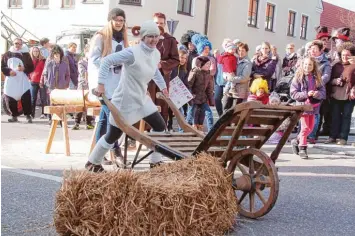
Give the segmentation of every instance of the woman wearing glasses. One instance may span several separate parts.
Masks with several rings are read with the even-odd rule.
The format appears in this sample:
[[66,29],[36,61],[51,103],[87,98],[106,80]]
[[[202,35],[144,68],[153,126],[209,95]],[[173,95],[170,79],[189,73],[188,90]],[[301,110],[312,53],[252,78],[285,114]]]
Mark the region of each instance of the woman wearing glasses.
[[[143,118],[152,128],[153,132],[162,132],[167,128],[164,120],[150,97],[147,93],[148,83],[153,79],[156,84],[165,96],[168,96],[167,87],[165,81],[158,68],[160,60],[160,54],[156,47],[159,40],[160,31],[157,25],[152,21],[145,21],[140,28],[139,33],[141,40],[140,44],[134,46],[117,53],[114,53],[102,59],[100,67],[98,83],[96,90],[98,94],[104,94],[109,85],[109,68],[113,65],[122,64],[124,68],[119,86],[114,92],[111,100],[125,120],[131,126]],[[85,166],[89,171],[99,172],[103,171],[101,164],[103,157],[114,144],[121,136],[122,132],[117,126],[111,114],[109,120],[110,125],[107,133],[98,141]],[[162,156],[158,153],[153,153],[150,157],[150,163],[151,167],[158,165],[162,162]]]
[[[103,58],[113,53],[118,52],[129,46],[125,24],[126,18],[125,12],[117,7],[108,12],[107,25],[94,36],[90,44],[90,48],[88,58],[88,82],[90,90],[97,87],[98,83],[98,79],[99,69]],[[109,100],[111,99],[114,91],[117,87],[119,83],[121,74],[121,64],[115,64],[110,66],[106,79],[105,94]],[[97,126],[98,124],[96,135],[96,142],[107,132],[109,125],[108,119],[110,114],[109,110],[105,104],[102,105]],[[118,162],[122,156],[119,144],[116,142],[112,150]],[[113,164],[105,158],[104,164]],[[91,95],[89,99],[97,99],[96,96]]]
[[297,54],[295,50],[295,46],[293,43],[289,43],[286,47],[286,55],[283,60],[282,65],[282,76],[292,76],[295,74],[296,70],[296,66],[298,59],[298,58]]

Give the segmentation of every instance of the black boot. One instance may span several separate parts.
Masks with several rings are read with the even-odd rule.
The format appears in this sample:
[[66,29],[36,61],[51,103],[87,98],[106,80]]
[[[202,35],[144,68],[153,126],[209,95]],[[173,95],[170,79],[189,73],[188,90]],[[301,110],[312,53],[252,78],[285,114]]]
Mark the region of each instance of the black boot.
[[124,165],[129,163],[124,163],[124,158],[122,154],[121,148],[119,147],[116,148],[111,150],[113,153],[114,157],[114,161],[117,167],[122,168],[124,168]]
[[307,146],[300,146],[299,155],[302,159],[308,159]]
[[292,150],[295,155],[299,155],[300,149],[299,151],[299,146],[298,148],[299,143],[296,137],[295,139],[291,140]]
[[8,122],[12,123],[17,122],[18,122],[18,118],[14,116],[12,118],[8,119]]
[[111,165],[114,163],[112,161],[106,158],[106,156],[105,156],[102,162],[103,165]]
[[101,172],[105,172],[104,167],[103,169],[102,165],[98,165],[92,164],[92,163],[88,161],[85,165],[85,169],[86,169],[91,172],[99,173]]

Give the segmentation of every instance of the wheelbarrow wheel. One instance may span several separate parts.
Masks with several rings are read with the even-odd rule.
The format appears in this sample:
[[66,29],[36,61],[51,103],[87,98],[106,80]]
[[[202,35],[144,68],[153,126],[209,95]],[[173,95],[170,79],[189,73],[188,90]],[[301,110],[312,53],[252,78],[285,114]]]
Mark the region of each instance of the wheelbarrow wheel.
[[257,149],[249,148],[239,152],[239,153],[230,160],[227,170],[232,173],[233,183],[233,187],[235,191],[236,199],[238,205],[239,213],[243,216],[255,219],[263,216],[271,210],[275,204],[278,196],[279,186],[279,181],[276,168],[273,162],[267,154]]

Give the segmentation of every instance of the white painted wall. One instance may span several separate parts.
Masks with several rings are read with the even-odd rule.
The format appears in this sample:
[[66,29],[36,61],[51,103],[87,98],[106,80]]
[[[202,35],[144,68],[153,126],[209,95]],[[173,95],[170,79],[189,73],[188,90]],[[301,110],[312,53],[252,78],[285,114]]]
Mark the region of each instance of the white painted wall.
[[174,35],[178,41],[189,28],[203,33],[205,17],[206,0],[193,0],[192,12],[192,16],[183,15],[177,13],[178,0],[142,0],[142,6],[135,6],[119,4],[119,0],[103,0],[104,4],[85,4],[80,0],[75,0],[75,7],[70,9],[61,9],[61,0],[49,0],[49,9],[37,9],[33,7],[33,0],[23,0],[22,8],[16,9],[8,8],[7,4],[8,0],[2,0],[0,4],[3,11],[7,15],[34,34],[40,38],[47,37],[54,41],[56,36],[63,30],[70,28],[70,25],[76,24],[91,25],[104,25],[107,21],[107,15],[110,9],[117,7],[123,9],[126,13],[128,27],[142,24],[143,21],[151,19],[155,12],[163,12],[169,19],[180,20]]
[[[215,48],[219,48],[224,38],[230,38],[234,39],[238,38],[244,42],[248,43],[250,50],[249,57],[255,52],[255,47],[263,41],[267,41],[275,45],[278,49],[280,55],[284,56],[286,44],[292,42],[299,48],[307,42],[315,38],[315,32],[314,28],[320,24],[320,13],[316,10],[320,0],[299,0],[295,1],[287,0],[260,0],[258,15],[258,19],[257,28],[249,27],[248,24],[248,16],[249,0],[222,0],[214,1],[212,0],[208,35]],[[275,11],[274,32],[265,31],[266,7],[267,2],[276,5]],[[297,12],[296,18],[295,37],[287,36],[288,18],[288,10],[292,10]],[[307,40],[300,39],[300,33],[301,15],[304,14],[309,16],[307,34]]]
[[203,33],[204,29],[205,16],[206,4],[206,0],[193,0],[192,11],[192,16],[183,15],[177,13],[178,0],[142,0],[142,6],[135,6],[125,5],[119,4],[119,0],[115,0],[110,2],[110,8],[118,7],[122,9],[126,12],[128,26],[140,25],[143,21],[152,19],[153,14],[157,12],[161,12],[165,14],[168,19],[173,19],[179,21],[178,25],[174,33],[174,35],[178,41],[185,32],[190,29]]
[[39,38],[47,37],[54,41],[56,36],[63,30],[68,29],[73,24],[98,25],[105,25],[109,6],[108,0],[104,0],[104,4],[83,4],[81,0],[76,0],[74,8],[67,9],[65,8],[61,8],[61,0],[49,0],[49,9],[38,9],[33,7],[33,0],[22,0],[22,8],[16,9],[8,8],[7,4],[8,0],[1,0],[1,7],[3,12]]
[[[83,4],[81,0],[76,0],[76,4],[74,8],[70,9],[61,9],[61,0],[50,0],[49,9],[37,9],[33,8],[33,0],[23,0],[23,6],[19,9],[9,9],[7,5],[8,0],[2,0],[0,4],[3,11],[9,16],[40,38],[47,37],[54,41],[56,36],[63,30],[68,29],[72,24],[93,25],[104,25],[107,21],[107,14],[109,10],[115,7],[122,8],[126,13],[128,26],[140,25],[144,21],[148,19],[152,19],[152,15],[156,12],[163,12],[170,19],[178,20],[179,23],[174,34],[177,40],[180,40],[182,34],[191,29],[203,33],[205,25],[206,0],[193,0],[193,5],[192,16],[183,15],[177,13],[177,6],[178,0],[142,0],[142,6],[134,6],[119,4],[119,0],[103,0],[104,4]],[[248,43],[254,52],[255,47],[265,40],[275,44],[279,49],[279,53],[283,55],[286,44],[290,42],[294,42],[298,48],[303,45],[309,40],[314,39],[315,35],[314,27],[319,25],[320,17],[320,13],[316,10],[321,0],[270,0],[270,2],[276,5],[276,11],[274,32],[264,31],[265,11],[267,0],[260,0],[258,20],[258,28],[247,27],[248,10],[249,0],[211,0],[210,14],[208,35],[212,43],[214,48],[219,48],[223,39],[227,37],[234,38],[238,38]],[[296,21],[296,37],[291,37],[287,36],[287,23],[289,10],[293,10],[297,12]],[[302,13],[309,16],[307,40],[300,40],[300,23]]]

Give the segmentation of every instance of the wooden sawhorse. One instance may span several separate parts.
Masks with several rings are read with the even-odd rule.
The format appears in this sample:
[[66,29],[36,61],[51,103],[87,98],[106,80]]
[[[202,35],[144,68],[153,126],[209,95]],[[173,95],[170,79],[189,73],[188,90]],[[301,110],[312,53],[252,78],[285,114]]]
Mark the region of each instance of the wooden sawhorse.
[[52,144],[56,130],[59,121],[62,121],[63,136],[65,144],[65,154],[66,156],[70,156],[70,146],[68,129],[67,118],[67,114],[70,113],[84,112],[84,106],[67,105],[60,105],[56,106],[47,106],[43,109],[45,114],[50,114],[52,117],[52,122],[45,150],[45,154],[49,154]]

